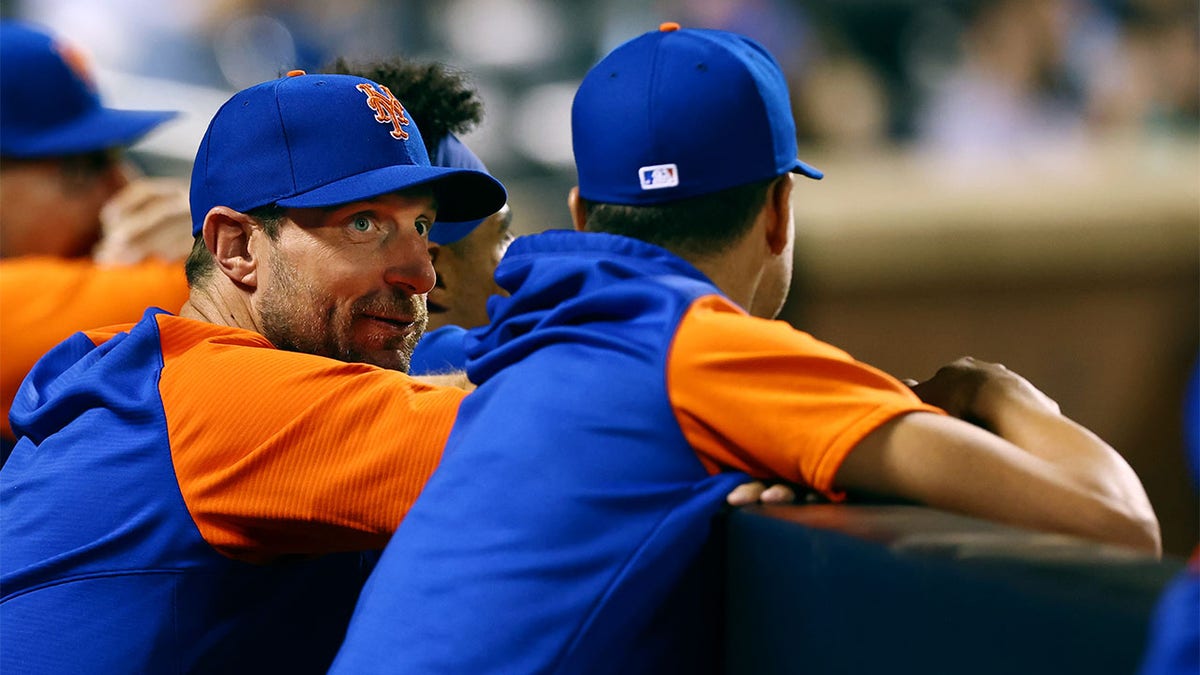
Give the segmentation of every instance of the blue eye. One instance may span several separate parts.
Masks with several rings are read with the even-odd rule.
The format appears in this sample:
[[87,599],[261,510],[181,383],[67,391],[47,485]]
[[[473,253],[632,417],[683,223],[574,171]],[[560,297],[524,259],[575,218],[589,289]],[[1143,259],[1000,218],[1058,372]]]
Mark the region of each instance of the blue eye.
[[358,232],[368,232],[371,228],[373,224],[369,218],[365,216],[357,216],[352,220],[351,227]]

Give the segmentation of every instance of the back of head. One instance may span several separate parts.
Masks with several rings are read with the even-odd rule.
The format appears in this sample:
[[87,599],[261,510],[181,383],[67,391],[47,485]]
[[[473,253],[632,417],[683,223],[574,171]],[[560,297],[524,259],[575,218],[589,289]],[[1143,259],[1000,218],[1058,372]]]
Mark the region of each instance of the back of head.
[[82,51],[39,27],[16,21],[2,21],[0,25],[0,156],[7,158],[38,158],[77,155],[131,144],[158,125],[174,116],[175,112],[115,110],[102,105],[91,69]]
[[814,178],[823,177],[819,171],[797,159],[796,133],[787,85],[778,63],[759,43],[740,35],[719,30],[685,29],[669,23],[618,46],[586,74],[572,105],[573,145],[580,195],[589,208],[588,230],[617,231],[675,249],[702,249],[736,236],[729,229],[746,223],[761,206],[769,182],[790,171]]

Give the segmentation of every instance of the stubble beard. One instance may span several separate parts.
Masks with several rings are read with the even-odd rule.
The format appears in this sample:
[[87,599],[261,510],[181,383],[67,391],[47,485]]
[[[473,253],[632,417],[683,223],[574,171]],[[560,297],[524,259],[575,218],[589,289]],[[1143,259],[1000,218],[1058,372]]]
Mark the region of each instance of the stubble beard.
[[[364,363],[408,373],[414,348],[426,331],[428,314],[423,296],[406,295],[398,292],[390,297],[379,295],[365,296],[356,300],[345,316],[337,313],[338,306],[328,294],[317,291],[302,280],[276,256],[271,259],[273,285],[263,290],[259,311],[263,335],[278,349],[321,356],[351,363]],[[372,310],[385,315],[407,314],[412,317],[415,330],[385,346],[383,351],[367,351],[356,346],[352,340],[353,317]]]

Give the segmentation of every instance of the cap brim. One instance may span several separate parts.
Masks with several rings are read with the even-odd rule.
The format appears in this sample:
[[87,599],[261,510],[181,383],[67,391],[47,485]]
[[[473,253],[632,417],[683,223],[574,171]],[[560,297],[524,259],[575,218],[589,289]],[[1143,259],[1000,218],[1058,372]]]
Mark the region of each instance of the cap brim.
[[131,145],[159,125],[177,115],[176,111],[135,111],[100,108],[67,124],[43,133],[25,134],[10,132],[0,145],[0,155],[24,158],[49,157],[87,153],[111,148]]
[[430,231],[429,238],[431,242],[442,245],[451,244],[464,238],[482,223],[484,219],[477,219],[469,221],[445,221],[439,216]]
[[438,203],[438,220],[463,221],[482,219],[498,211],[507,202],[507,194],[501,183],[486,173],[471,170],[411,165],[394,165],[366,172],[336,181],[295,196],[277,200],[276,204],[286,207],[303,208],[334,206],[424,185],[432,186]]
[[824,173],[812,166],[805,163],[798,159],[796,159],[794,164],[790,171],[795,173],[799,173],[812,179],[819,180],[824,177]]

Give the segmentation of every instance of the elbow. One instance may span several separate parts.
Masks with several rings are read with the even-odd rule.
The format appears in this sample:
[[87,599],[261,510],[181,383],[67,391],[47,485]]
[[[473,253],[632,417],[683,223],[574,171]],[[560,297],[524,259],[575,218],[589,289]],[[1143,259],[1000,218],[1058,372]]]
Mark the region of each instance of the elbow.
[[1157,518],[1148,505],[1143,509],[1122,509],[1110,512],[1108,522],[1103,526],[1104,540],[1110,543],[1128,547],[1158,557],[1162,555],[1161,529]]
[[1152,512],[1149,516],[1138,519],[1137,524],[1140,530],[1140,540],[1134,544],[1135,547],[1152,554],[1156,557],[1161,557],[1162,551],[1161,530],[1157,519]]

